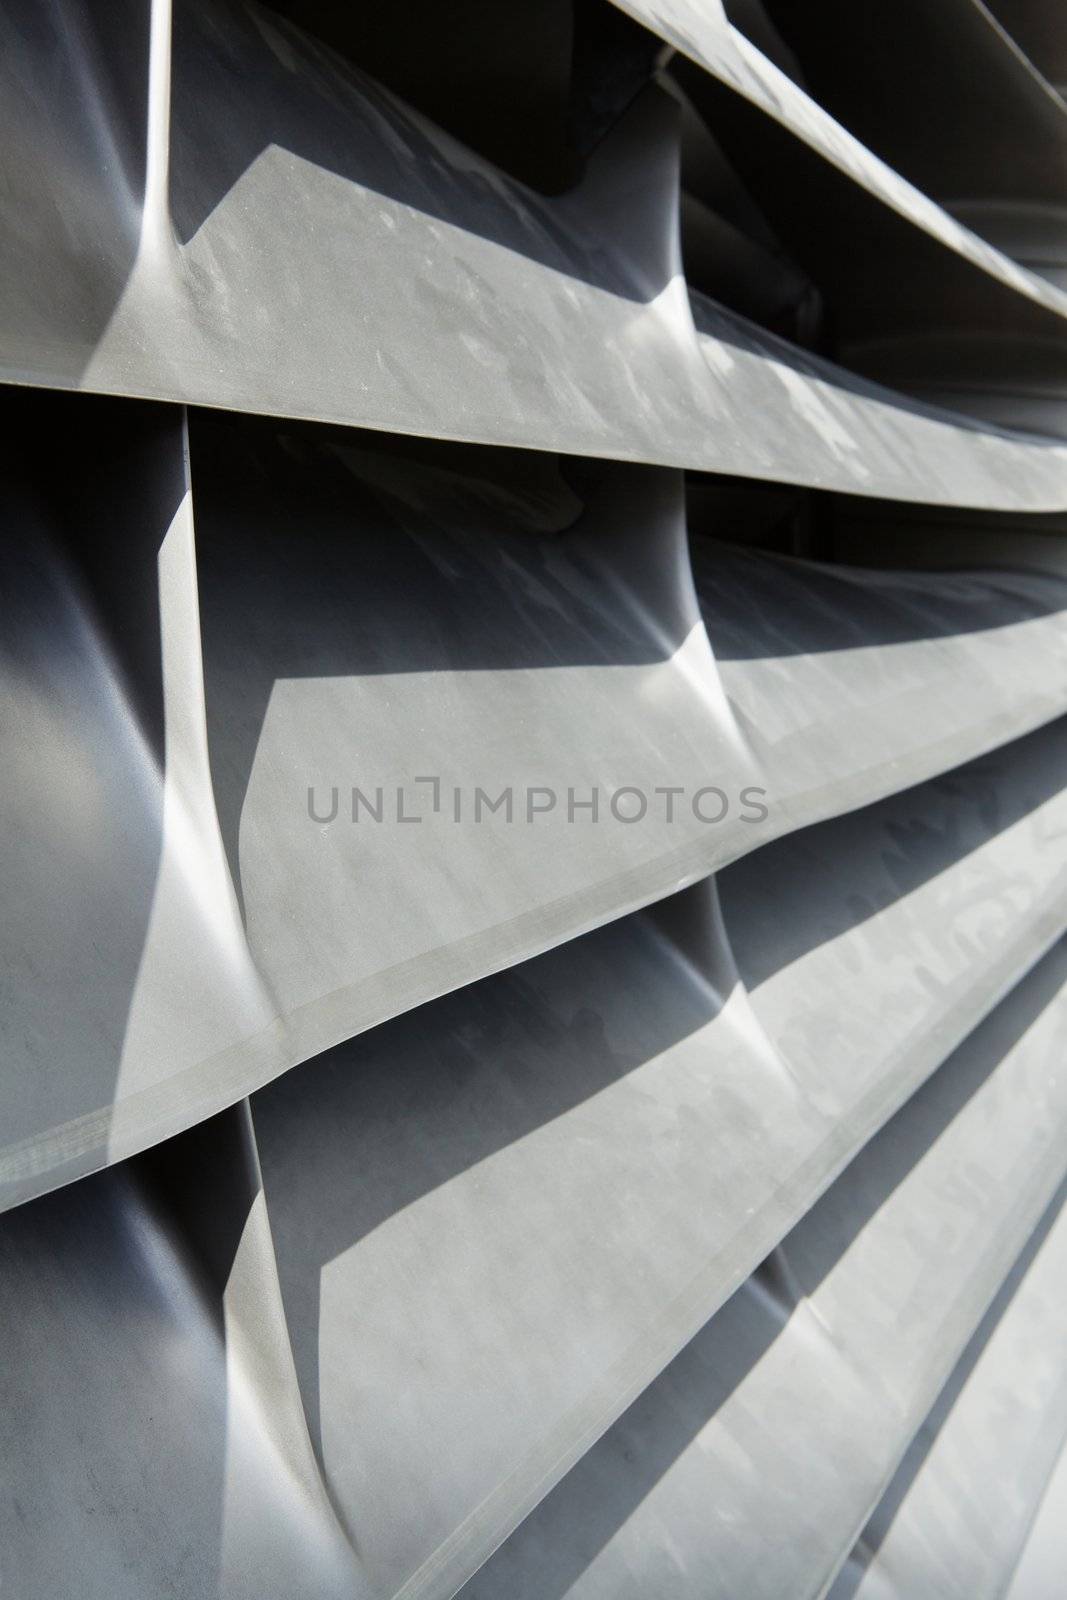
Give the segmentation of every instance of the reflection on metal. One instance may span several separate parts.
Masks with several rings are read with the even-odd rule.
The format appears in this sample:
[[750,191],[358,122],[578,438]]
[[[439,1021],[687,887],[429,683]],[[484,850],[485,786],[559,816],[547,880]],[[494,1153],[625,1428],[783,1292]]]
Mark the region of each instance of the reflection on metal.
[[954,1600],[971,1600],[975,1594],[1003,1592],[1025,1550],[1028,1559],[1019,1572],[1015,1600],[1055,1593],[1060,1571],[1027,1574],[1039,1541],[1028,1540],[1029,1525],[1067,1436],[1067,1388],[1063,1383],[1063,1285],[1067,1278],[1067,1216],[1062,1189],[1008,1276],[915,1437],[831,1592],[832,1600],[868,1600],[875,1594],[890,1600],[928,1593]]
[[[922,0],[875,0],[862,7],[838,0],[764,0],[763,11],[783,38],[813,94],[839,121],[976,235],[1060,291],[1067,282],[1067,105],[1014,43],[980,0],[948,0],[933,6]],[[1053,333],[1041,349],[1019,323],[1024,346],[1014,357],[1002,348],[1013,314],[990,305],[979,326],[955,327],[952,313],[935,330],[888,326],[879,330],[857,327],[849,339],[851,360],[873,375],[925,398],[1003,424],[1063,433],[1067,426],[1062,398],[1067,382],[1067,363],[1061,334]],[[907,80],[909,115],[900,116],[898,85]]]
[[[912,184],[854,136],[726,19],[722,0],[616,0],[621,7],[658,34],[674,48],[813,150],[819,157],[873,197],[959,256],[1061,318],[1067,313],[1067,296],[1013,263],[985,240],[956,223],[935,201]],[[773,15],[794,9],[784,0]]]
[[857,1525],[890,1476],[999,1285],[1060,1186],[1067,1121],[1067,1080],[1062,1066],[1067,1038],[1067,959],[1062,944],[882,1131],[757,1272],[543,1504],[470,1586],[471,1595],[634,1597],[654,1591],[682,1596],[816,1596],[825,1592]]
[[[1065,452],[1005,438],[852,386],[849,375],[827,367],[816,382],[795,354],[762,347],[758,332],[724,310],[692,323],[677,239],[677,105],[661,88],[647,87],[593,154],[582,182],[552,201],[494,171],[274,14],[217,0],[181,0],[171,52],[159,41],[167,6],[157,0],[141,66],[156,96],[145,111],[140,81],[118,105],[107,62],[131,56],[135,37],[120,12],[65,0],[11,0],[35,19],[0,57],[12,119],[0,157],[14,202],[7,215],[0,298],[0,372],[15,381],[177,400],[443,437],[585,453],[768,477],[903,498],[1037,510],[1067,508]],[[126,162],[100,154],[98,197],[86,193],[80,174],[103,116],[109,149],[132,142]],[[55,54],[77,55],[73,89],[58,105],[48,87]],[[105,35],[82,53],[70,18],[87,6],[80,27]],[[45,156],[27,162],[24,145],[40,143]],[[136,138],[147,115],[146,147]]]
[[[7,1205],[184,1128],[346,1036],[656,898],[781,834],[930,777],[1048,722],[1067,706],[1067,580],[1015,571],[889,576],[739,550],[694,533],[689,551],[681,476],[611,463],[582,473],[539,456],[405,444],[386,450],[372,437],[197,416],[187,441],[179,413],[147,407],[134,434],[115,403],[33,396],[27,430],[62,429],[76,415],[96,430],[68,455],[67,478],[50,493],[15,439],[7,482],[14,517],[34,497],[33,541],[7,545],[5,589],[12,604],[7,691],[14,718],[4,799],[21,914],[4,925],[5,962],[30,962],[44,985],[21,986],[9,1003],[0,1176]],[[152,496],[122,469],[130,444],[152,456]],[[55,892],[34,892],[47,870]]]
[[1038,0],[889,4],[551,1],[405,0],[374,14],[330,0],[239,6],[231,0],[0,0],[1,457],[0,1356],[0,1588],[21,1600],[206,1600],[633,1600],[976,1595],[1052,1600],[1067,1419],[1062,1343],[1067,1110],[1067,477],[1063,22]]

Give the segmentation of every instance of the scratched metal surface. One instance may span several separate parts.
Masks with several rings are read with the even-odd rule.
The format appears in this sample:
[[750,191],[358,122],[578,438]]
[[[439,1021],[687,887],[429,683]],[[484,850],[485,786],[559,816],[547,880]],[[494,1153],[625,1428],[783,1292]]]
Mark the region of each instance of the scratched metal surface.
[[1067,882],[1067,378],[1063,18],[1046,0],[871,1],[701,0],[397,0],[387,9],[327,0],[0,0],[0,1508],[0,1591],[23,1600],[449,1600],[995,1596],[1058,1600],[1067,1408],[1062,1344]]

